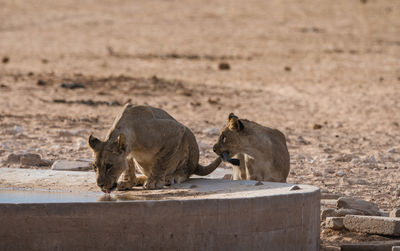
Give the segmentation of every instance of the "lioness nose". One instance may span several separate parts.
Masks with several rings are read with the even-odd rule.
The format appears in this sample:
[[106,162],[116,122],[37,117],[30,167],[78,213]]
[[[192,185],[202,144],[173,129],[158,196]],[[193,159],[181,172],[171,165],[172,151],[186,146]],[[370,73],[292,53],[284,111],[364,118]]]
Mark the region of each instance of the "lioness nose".
[[213,146],[213,151],[216,152],[216,145]]

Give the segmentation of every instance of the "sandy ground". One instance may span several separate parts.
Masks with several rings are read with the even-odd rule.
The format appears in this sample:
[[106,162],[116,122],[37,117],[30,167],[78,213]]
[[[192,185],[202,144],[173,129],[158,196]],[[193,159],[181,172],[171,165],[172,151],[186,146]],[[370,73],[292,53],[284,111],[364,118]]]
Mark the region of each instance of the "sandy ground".
[[[400,111],[400,2],[396,0],[291,1],[287,0],[255,1],[192,1],[188,0],[148,1],[8,1],[0,0],[0,149],[1,167],[22,167],[5,163],[9,154],[24,152],[39,153],[45,160],[92,158],[85,142],[90,133],[103,138],[124,102],[161,107],[193,130],[201,147],[201,163],[207,163],[215,157],[211,150],[218,137],[209,129],[222,127],[231,111],[237,115],[280,130],[286,134],[291,158],[291,171],[287,182],[317,185],[326,194],[355,196],[376,202],[384,211],[400,206]],[[352,233],[323,230],[321,236],[323,245],[374,239],[374,236],[359,236]],[[79,82],[84,88],[68,89],[61,86]],[[230,64],[230,70],[219,70],[221,61]]]

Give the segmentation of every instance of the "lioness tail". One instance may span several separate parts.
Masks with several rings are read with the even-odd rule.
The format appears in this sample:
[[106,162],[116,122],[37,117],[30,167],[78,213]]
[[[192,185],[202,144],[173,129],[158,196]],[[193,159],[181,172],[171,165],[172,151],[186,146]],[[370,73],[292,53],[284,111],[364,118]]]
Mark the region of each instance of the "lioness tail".
[[213,162],[206,166],[201,166],[203,165],[198,164],[196,169],[194,173],[194,174],[198,175],[203,176],[210,174],[212,172],[218,167],[222,160],[220,157],[217,157]]

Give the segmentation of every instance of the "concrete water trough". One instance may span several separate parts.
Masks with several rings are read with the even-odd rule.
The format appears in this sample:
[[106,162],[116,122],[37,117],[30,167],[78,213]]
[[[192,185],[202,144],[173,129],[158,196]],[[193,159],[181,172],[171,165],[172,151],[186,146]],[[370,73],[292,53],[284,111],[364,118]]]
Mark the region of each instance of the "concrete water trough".
[[319,221],[320,199],[319,188],[307,185],[298,185],[301,189],[291,190],[292,185],[288,184],[250,181],[235,181],[216,179],[193,179],[188,182],[160,190],[145,191],[140,188],[127,192],[116,192],[109,196],[91,192],[69,193],[28,190],[0,189],[0,250],[308,250],[319,250]]

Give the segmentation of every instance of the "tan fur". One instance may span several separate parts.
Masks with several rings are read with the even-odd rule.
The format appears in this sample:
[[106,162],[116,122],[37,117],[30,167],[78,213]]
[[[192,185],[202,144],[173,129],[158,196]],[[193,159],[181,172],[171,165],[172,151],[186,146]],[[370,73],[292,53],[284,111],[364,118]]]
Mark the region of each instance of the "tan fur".
[[265,127],[254,122],[239,118],[231,113],[228,118],[228,122],[221,130],[218,141],[214,146],[214,151],[221,156],[225,151],[230,156],[240,160],[240,166],[233,166],[233,180],[258,180],[278,182],[286,182],[290,167],[290,157],[287,148],[285,136],[278,130]]
[[[219,157],[206,167],[199,165],[199,151],[197,143],[192,131],[177,121],[166,112],[160,109],[147,106],[133,106],[129,104],[123,108],[122,113],[117,117],[104,142],[92,136],[89,137],[89,144],[94,152],[95,158],[94,166],[96,170],[98,186],[104,191],[109,192],[116,187],[120,190],[130,189],[137,184],[143,184],[145,189],[161,188],[165,185],[184,182],[193,174],[207,175],[217,168],[221,161]],[[136,168],[140,170],[145,176],[136,177]],[[122,173],[121,181],[117,184],[118,179]]]

